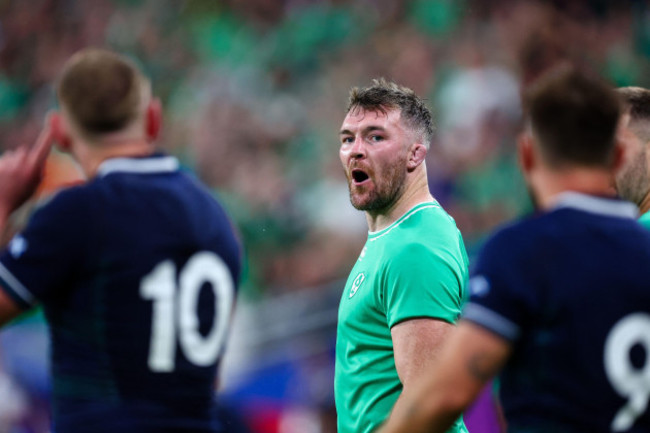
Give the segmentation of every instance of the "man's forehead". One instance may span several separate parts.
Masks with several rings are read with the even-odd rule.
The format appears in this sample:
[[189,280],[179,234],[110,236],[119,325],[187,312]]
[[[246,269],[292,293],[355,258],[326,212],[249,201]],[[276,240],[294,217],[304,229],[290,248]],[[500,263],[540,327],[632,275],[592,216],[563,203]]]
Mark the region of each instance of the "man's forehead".
[[387,108],[383,110],[377,109],[365,109],[361,107],[355,107],[348,112],[343,122],[343,129],[347,129],[346,126],[369,126],[374,125],[381,126],[385,126],[393,124],[399,124],[401,116],[401,111],[397,108]]

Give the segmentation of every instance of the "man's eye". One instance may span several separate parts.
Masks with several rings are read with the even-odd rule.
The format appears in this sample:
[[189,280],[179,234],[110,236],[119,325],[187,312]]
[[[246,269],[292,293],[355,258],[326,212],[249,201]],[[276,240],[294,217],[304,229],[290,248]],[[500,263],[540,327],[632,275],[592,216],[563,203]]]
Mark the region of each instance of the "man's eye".
[[377,142],[384,140],[384,137],[379,135],[372,135],[368,138],[370,138],[370,141]]
[[353,138],[351,137],[343,137],[341,141],[342,141],[343,144],[348,144],[353,142]]

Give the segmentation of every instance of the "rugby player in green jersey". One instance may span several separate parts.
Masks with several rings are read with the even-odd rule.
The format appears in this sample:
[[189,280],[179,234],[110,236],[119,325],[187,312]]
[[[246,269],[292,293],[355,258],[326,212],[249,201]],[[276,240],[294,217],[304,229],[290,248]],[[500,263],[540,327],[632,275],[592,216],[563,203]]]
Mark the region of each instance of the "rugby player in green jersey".
[[[349,185],[350,199],[354,207],[365,212],[369,229],[368,239],[348,278],[340,303],[336,350],[335,393],[339,433],[369,433],[386,420],[403,390],[412,386],[429,367],[459,316],[465,294],[468,261],[461,235],[454,222],[429,192],[425,159],[432,133],[431,112],[411,89],[380,79],[363,89],[352,88],[345,118],[340,131],[340,157]],[[467,432],[463,422],[459,417],[449,432]]]
[[621,136],[621,140],[626,149],[626,162],[616,177],[616,186],[618,193],[621,197],[634,203],[639,207],[640,213],[639,222],[650,230],[650,153],[648,147],[650,140],[650,90],[638,87],[625,87],[617,89],[618,93],[622,96],[627,112],[623,120],[623,126]]

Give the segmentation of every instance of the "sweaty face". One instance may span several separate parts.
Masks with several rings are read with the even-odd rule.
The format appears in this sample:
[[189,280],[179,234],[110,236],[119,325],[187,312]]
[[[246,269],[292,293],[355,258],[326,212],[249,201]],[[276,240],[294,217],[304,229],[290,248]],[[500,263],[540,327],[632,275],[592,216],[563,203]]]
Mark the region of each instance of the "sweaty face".
[[648,191],[650,184],[650,176],[648,170],[647,154],[646,143],[639,138],[628,125],[623,127],[621,138],[625,152],[625,161],[622,167],[616,175],[616,186],[618,194],[623,198],[639,205]]
[[340,135],[340,157],[348,182],[351,203],[358,210],[379,212],[390,207],[401,195],[404,188],[407,171],[407,151],[409,134],[402,124],[400,111],[396,109],[387,110],[386,114],[379,111],[367,111],[353,108],[347,115],[342,125]]

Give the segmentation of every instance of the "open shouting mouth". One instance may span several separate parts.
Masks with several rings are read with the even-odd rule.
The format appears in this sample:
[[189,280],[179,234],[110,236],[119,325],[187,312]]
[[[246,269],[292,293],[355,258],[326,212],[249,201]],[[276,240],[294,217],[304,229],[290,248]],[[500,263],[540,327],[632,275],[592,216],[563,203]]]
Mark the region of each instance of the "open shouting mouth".
[[355,185],[360,185],[364,183],[369,180],[369,175],[364,171],[360,169],[353,169],[351,172],[351,177]]

